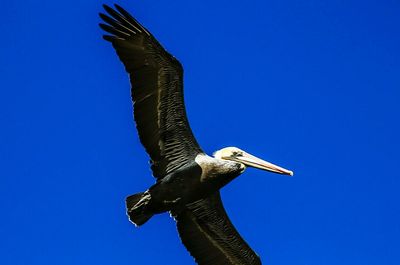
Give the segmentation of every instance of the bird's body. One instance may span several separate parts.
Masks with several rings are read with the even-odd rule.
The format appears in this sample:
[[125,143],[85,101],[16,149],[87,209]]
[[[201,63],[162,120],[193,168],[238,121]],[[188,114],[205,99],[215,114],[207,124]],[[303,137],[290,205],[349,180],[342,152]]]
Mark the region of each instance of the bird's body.
[[213,158],[205,154],[199,154],[194,161],[175,171],[167,175],[148,189],[149,200],[147,205],[143,208],[152,213],[160,213],[170,211],[175,215],[179,214],[184,209],[187,204],[209,196],[218,191],[232,180],[241,174],[244,169],[240,163]]
[[115,10],[107,6],[103,6],[109,15],[99,14],[107,24],[100,24],[101,28],[112,35],[105,35],[104,39],[111,42],[130,77],[135,120],[140,140],[150,157],[151,167],[156,183],[147,190],[127,197],[126,203],[129,219],[138,226],[148,221],[153,215],[169,211],[176,221],[179,234],[183,243],[198,264],[204,265],[241,264],[261,264],[260,258],[241,237],[230,221],[223,207],[219,191],[224,186],[237,177],[249,166],[281,174],[292,175],[292,172],[253,156],[235,147],[224,148],[209,156],[202,151],[191,131],[186,115],[183,99],[183,69],[179,61],[167,52],[163,48],[155,38],[126,11],[116,4]]

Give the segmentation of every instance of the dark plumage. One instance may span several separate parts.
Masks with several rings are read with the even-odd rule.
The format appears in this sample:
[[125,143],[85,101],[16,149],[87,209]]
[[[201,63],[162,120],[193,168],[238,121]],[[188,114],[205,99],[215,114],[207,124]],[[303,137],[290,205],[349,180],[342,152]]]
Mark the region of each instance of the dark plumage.
[[100,24],[100,28],[113,35],[105,35],[104,38],[112,43],[118,55],[130,76],[132,97],[134,104],[134,115],[140,139],[151,159],[153,175],[158,178],[186,164],[189,160],[194,158],[201,150],[192,133],[186,117],[183,99],[183,70],[181,64],[175,58],[165,51],[155,38],[127,12],[116,4],[115,6],[119,13],[104,4],[105,9],[112,17],[100,14],[101,18],[110,25]]
[[143,224],[155,214],[170,211],[177,222],[178,230],[183,243],[199,265],[219,264],[261,264],[260,259],[236,231],[224,210],[218,190],[245,171],[246,165],[282,174],[292,174],[292,172],[257,158],[237,148],[227,147],[215,153],[214,158],[206,155],[199,146],[190,128],[186,115],[183,98],[183,70],[181,64],[161,46],[155,38],[126,11],[116,4],[115,9],[103,5],[108,15],[99,14],[106,24],[100,24],[101,28],[110,35],[104,35],[105,40],[111,42],[130,77],[132,98],[134,107],[134,117],[140,140],[150,157],[151,167],[156,183],[145,192],[129,196],[126,201],[129,219],[138,226]]

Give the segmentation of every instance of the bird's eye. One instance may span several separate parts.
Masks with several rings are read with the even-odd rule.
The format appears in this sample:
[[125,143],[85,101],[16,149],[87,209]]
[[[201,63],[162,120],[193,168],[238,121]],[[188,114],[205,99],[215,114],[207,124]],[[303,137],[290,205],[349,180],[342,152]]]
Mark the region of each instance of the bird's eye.
[[242,156],[242,153],[237,151],[234,151],[232,154],[232,155],[237,157],[238,156]]

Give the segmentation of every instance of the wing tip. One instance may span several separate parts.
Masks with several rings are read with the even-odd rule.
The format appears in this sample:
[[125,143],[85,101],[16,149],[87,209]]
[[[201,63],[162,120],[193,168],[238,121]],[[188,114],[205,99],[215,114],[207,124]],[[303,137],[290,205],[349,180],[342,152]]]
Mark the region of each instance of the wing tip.
[[101,19],[104,20],[108,18],[107,15],[101,12],[98,13],[98,14]]
[[113,9],[109,6],[106,4],[102,4],[103,9],[107,12],[109,13],[110,9],[112,13]]
[[[116,35],[123,38],[128,36],[120,36],[121,34],[126,35],[134,35],[143,33],[151,36],[149,32],[131,15],[124,9],[120,5],[115,4],[115,9],[103,3],[103,7],[106,13],[99,12],[99,17],[106,23],[106,27],[103,26],[102,29],[112,34]],[[106,28],[110,29],[107,27],[110,26],[113,28],[113,32],[109,32]]]
[[127,11],[119,5],[115,3],[114,6],[117,10],[121,12],[121,10],[125,11],[126,13]]
[[115,36],[107,35],[103,35],[102,37],[103,39],[112,43],[113,43],[116,38]]

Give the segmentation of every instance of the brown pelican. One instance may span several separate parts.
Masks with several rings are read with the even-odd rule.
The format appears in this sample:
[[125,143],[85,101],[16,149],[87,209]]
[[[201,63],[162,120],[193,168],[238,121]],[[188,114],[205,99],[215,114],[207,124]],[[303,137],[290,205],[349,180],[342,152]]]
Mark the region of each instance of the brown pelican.
[[126,11],[116,4],[114,9],[103,5],[108,15],[99,14],[106,24],[100,24],[101,28],[111,35],[103,35],[105,40],[111,42],[130,77],[132,98],[134,107],[134,117],[140,140],[150,157],[152,173],[157,180],[155,184],[144,192],[129,196],[126,200],[127,213],[131,222],[138,226],[148,221],[153,215],[169,211],[176,221],[179,234],[183,243],[198,264],[206,265],[237,264],[261,264],[260,258],[241,237],[228,218],[222,203],[219,190],[242,173],[248,166],[280,174],[293,175],[290,171],[255,157],[236,147],[228,147],[215,152],[213,157],[206,155],[201,149],[193,135],[186,116],[183,97],[183,70],[179,61],[167,52],[153,36]]

